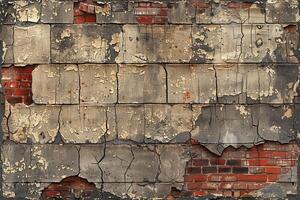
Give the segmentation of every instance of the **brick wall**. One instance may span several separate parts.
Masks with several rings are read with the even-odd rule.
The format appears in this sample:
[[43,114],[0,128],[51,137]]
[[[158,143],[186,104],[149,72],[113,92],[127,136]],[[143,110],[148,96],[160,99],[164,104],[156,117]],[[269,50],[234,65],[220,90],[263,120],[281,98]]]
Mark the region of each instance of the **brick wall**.
[[25,199],[76,198],[97,199],[196,199],[200,196],[211,199],[217,196],[235,199],[242,198],[262,199],[272,197],[276,199],[299,198],[299,185],[298,180],[300,119],[299,90],[299,2],[294,0],[221,1],[199,0],[150,1],[40,0],[31,1],[19,0],[0,6],[0,45],[1,85],[5,98],[0,101],[5,107],[0,109],[1,117],[1,177],[0,198]]

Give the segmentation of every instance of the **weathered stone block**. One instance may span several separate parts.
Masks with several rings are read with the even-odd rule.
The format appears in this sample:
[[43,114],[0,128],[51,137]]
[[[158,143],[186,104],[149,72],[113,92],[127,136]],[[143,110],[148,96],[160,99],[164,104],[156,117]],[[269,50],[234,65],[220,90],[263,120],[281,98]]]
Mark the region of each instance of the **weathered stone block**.
[[39,199],[41,195],[42,191],[46,186],[47,188],[48,183],[3,183],[2,185],[3,197],[5,198],[24,199],[28,198],[33,199]]
[[32,85],[33,101],[38,104],[79,104],[79,78],[78,69],[77,65],[69,65],[41,65],[34,69],[32,73]]
[[79,170],[78,167],[78,151],[75,146],[67,145],[62,146],[60,145],[33,145],[35,146],[16,144],[9,144],[9,143],[2,146],[3,175],[4,181],[9,183],[12,182],[53,182],[60,181],[62,177],[72,176],[77,174]]
[[7,128],[9,139],[19,143],[24,143],[30,140],[35,143],[44,143],[53,142],[57,133],[59,129],[58,119],[60,107],[56,106],[34,106],[28,107],[23,104],[18,104],[9,108],[11,112],[8,116],[7,124]]
[[215,73],[214,69],[212,65],[183,65],[180,64],[176,65],[167,65],[168,81],[168,103],[205,103],[214,102],[216,99],[216,86]]
[[277,62],[284,62],[287,60],[286,45],[286,40],[284,36],[284,29],[282,25],[274,24],[271,25],[267,24],[254,24],[252,25],[244,25],[242,30],[243,34],[242,43],[242,52],[240,52],[240,62],[253,62],[257,63],[264,62],[262,63]]
[[16,0],[18,1],[14,1],[14,8],[16,12],[16,20],[20,22],[33,22],[37,23],[40,19],[41,11],[41,5],[40,1],[36,1],[20,0]]
[[269,23],[288,23],[297,22],[300,20],[299,11],[299,1],[295,0],[288,0],[284,1],[278,0],[267,0],[266,7],[266,21]]
[[195,2],[191,4],[196,8],[196,22],[203,24],[218,24],[241,23],[265,23],[265,15],[263,6],[261,2],[248,2],[226,1],[210,2],[206,1],[206,4],[203,4],[203,6],[197,5],[197,1],[193,1]]
[[43,0],[42,3],[42,9],[41,18],[41,22],[46,23],[73,23],[74,10],[73,9],[74,3],[71,1],[59,1],[47,0]]
[[134,63],[140,63],[155,62],[159,63],[164,62],[188,62],[191,58],[192,53],[191,42],[191,27],[189,26],[177,25],[179,26],[171,26],[154,25],[150,26],[140,25],[141,26],[133,25],[123,25],[123,45],[120,52],[119,56],[116,60],[117,62]]
[[[211,151],[217,154],[221,154],[225,147],[232,146],[236,148],[242,146],[251,147],[256,144],[266,141],[274,141],[282,143],[287,143],[296,137],[296,131],[293,127],[294,119],[294,108],[290,106],[284,106],[274,107],[265,104],[263,105],[254,105],[250,106],[238,105],[204,106],[198,105],[193,105],[193,111],[200,114],[198,116],[194,114],[195,123],[192,133],[192,138],[197,139],[201,144],[205,146]],[[243,129],[243,134],[239,133]]]
[[145,107],[145,138],[151,142],[155,141],[160,142],[166,143],[170,142],[179,143],[184,143],[190,139],[190,133],[189,133],[192,129],[192,112],[191,108],[187,105],[179,104],[175,105],[153,104],[146,104]]
[[0,32],[0,40],[4,41],[3,42],[3,52],[2,59],[4,62],[5,63],[12,63],[14,62],[13,53],[13,40],[14,30],[13,26],[7,26],[5,25],[1,27]]
[[173,1],[168,2],[168,22],[174,24],[178,23],[180,24],[184,23],[185,24],[190,24],[192,23],[192,19],[195,18],[195,9],[192,5],[190,1],[182,0],[178,1]]
[[218,89],[218,103],[252,103],[256,102],[267,103],[275,103],[279,104],[284,103],[293,103],[294,97],[296,94],[296,90],[298,78],[297,77],[298,70],[297,66],[291,65],[267,65],[263,66],[248,64],[242,64],[238,65],[215,65]]
[[[119,104],[116,108],[117,122],[118,138],[124,140],[132,140],[136,142],[143,142],[145,134],[144,135],[145,129],[144,131],[145,123],[145,114],[144,106],[142,105],[130,105]],[[127,123],[129,122],[135,122],[133,123]]]
[[[133,155],[131,151],[131,145],[108,145],[105,147],[104,145],[88,146],[86,145],[80,148],[80,167],[81,171],[80,176],[86,178],[90,181],[95,182],[101,182],[101,176],[104,182],[127,182],[126,177],[127,170],[131,163],[133,159]],[[103,175],[100,174],[102,169]],[[103,154],[105,150],[105,155]]]
[[243,37],[241,25],[235,24],[230,25],[206,25],[208,26],[199,25],[193,26],[192,30],[193,48],[192,46],[193,51],[193,55],[192,62],[201,63],[212,63],[235,62],[239,61],[242,50],[241,42]]
[[157,148],[157,152],[160,158],[161,163],[160,164],[160,173],[158,177],[158,180],[162,182],[172,183],[177,182],[177,183],[184,182],[185,167],[188,161],[191,159],[190,150],[188,146],[176,145],[158,145]]
[[85,24],[81,25],[56,25],[52,26],[51,33],[51,46],[52,61],[55,63],[84,63],[88,62],[93,63],[104,63],[109,62],[113,62],[120,49],[119,45],[120,41],[120,34],[121,30],[119,25],[98,25]]
[[14,59],[15,63],[20,64],[26,64],[45,63],[49,63],[50,57],[50,25],[35,25],[28,27],[14,27],[14,46],[13,44],[14,51]]
[[115,107],[84,106],[79,106],[72,105],[68,106],[63,106],[60,115],[60,132],[64,141],[68,143],[95,143],[112,140],[116,138],[115,121]]
[[113,103],[117,103],[117,94],[118,90],[117,81],[117,74],[118,70],[116,65],[100,65],[87,64],[83,65],[79,65],[80,87],[80,103],[92,104]]
[[166,103],[166,73],[163,66],[157,65],[145,65],[141,66],[129,65],[121,65],[119,69],[118,78],[119,82],[119,102],[122,103]]

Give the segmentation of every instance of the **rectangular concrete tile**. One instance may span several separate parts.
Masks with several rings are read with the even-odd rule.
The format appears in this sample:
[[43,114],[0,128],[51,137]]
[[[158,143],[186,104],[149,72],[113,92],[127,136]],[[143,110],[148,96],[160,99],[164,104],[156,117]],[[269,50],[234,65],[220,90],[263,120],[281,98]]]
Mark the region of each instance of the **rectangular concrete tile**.
[[296,0],[288,0],[284,1],[276,0],[267,0],[266,7],[266,19],[267,23],[287,23],[298,22],[300,18],[299,13],[299,8],[298,10],[299,2]]
[[159,65],[153,65],[120,65],[118,76],[119,90],[119,102],[122,103],[166,103],[166,73],[163,66]]
[[114,62],[115,58],[117,55],[120,49],[119,45],[120,41],[120,34],[121,30],[119,25],[107,25],[85,24],[79,24],[65,25],[60,25],[53,25],[51,29],[51,46],[52,62],[57,63],[101,63]]
[[60,115],[60,132],[65,143],[98,143],[106,141],[114,140],[116,138],[115,121],[115,107],[90,106],[70,105],[63,105]]
[[111,65],[107,64],[103,65],[91,64],[87,64],[83,65],[79,65],[80,87],[80,102],[84,104],[94,104],[113,103],[117,103],[117,94],[118,90],[117,81],[117,76],[118,70],[117,65]]
[[191,108],[187,105],[179,104],[175,105],[155,104],[146,104],[145,107],[145,135],[146,141],[151,143],[155,142],[162,143],[184,143],[190,140],[190,132],[192,129],[192,112]]
[[76,146],[67,145],[63,145],[65,146],[50,144],[52,145],[33,145],[7,144],[2,147],[2,156],[3,162],[4,178],[5,182],[56,182],[61,180],[61,177],[65,177],[75,175],[79,172],[78,163],[78,152]]
[[238,62],[240,58],[240,54],[242,53],[242,44],[241,42],[243,37],[242,28],[240,24],[232,24],[228,25],[196,25],[192,27],[192,37],[193,41],[192,44],[193,54],[192,63],[215,63],[234,62]]
[[25,143],[29,141],[29,140],[34,143],[44,143],[53,142],[57,133],[59,129],[58,119],[60,107],[58,106],[37,106],[28,107],[22,104],[18,104],[18,105],[10,107],[10,114],[8,118],[7,124],[8,128],[9,139],[19,143]]
[[46,0],[42,0],[42,5],[41,22],[44,23],[73,23],[74,14],[73,5],[74,7],[74,2],[70,1],[60,1]]
[[179,64],[174,65],[167,65],[166,69],[168,74],[168,103],[205,103],[214,102],[216,99],[216,88],[215,71],[212,65],[197,65]]
[[136,105],[124,104],[120,104],[116,106],[117,127],[118,133],[118,138],[122,140],[131,140],[137,142],[142,142],[144,141],[145,131],[144,129],[145,125],[145,114],[144,105]]
[[191,58],[192,54],[191,43],[191,26],[187,26],[181,25],[175,26],[169,25],[171,26],[153,25],[149,26],[139,25],[141,26],[133,25],[123,25],[123,45],[120,52],[119,56],[116,61],[118,62],[133,63],[140,63],[155,62],[159,63],[164,62],[189,62]]
[[30,64],[49,63],[50,59],[50,25],[35,25],[33,26],[26,27],[14,26],[14,44],[13,46],[14,50],[14,62],[17,64]]
[[19,1],[14,1],[14,8],[16,12],[16,21],[19,22],[31,22],[36,23],[40,20],[41,14],[41,1],[33,1],[21,0],[17,0]]
[[32,85],[33,101],[37,104],[79,104],[79,81],[80,79],[77,65],[73,65],[39,65],[32,73]]

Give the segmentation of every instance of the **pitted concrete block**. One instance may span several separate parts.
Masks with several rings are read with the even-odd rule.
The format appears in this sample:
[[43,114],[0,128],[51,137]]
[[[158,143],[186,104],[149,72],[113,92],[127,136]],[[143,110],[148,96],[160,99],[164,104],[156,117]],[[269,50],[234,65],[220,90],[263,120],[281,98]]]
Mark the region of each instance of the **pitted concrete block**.
[[74,10],[73,9],[74,3],[71,1],[59,1],[47,0],[43,0],[42,3],[41,23],[73,23]]
[[17,0],[19,1],[14,1],[14,8],[16,12],[16,20],[19,22],[32,22],[36,23],[40,20],[41,10],[41,2],[39,1]]
[[[265,141],[274,141],[282,143],[287,143],[296,138],[296,131],[293,127],[294,119],[294,108],[290,106],[282,106],[274,107],[264,104],[262,105],[250,105],[246,106],[242,105],[227,105],[209,106],[193,105],[193,111],[199,113],[200,113],[197,118],[193,118],[197,120],[194,123],[194,129],[192,132],[192,138],[197,140],[211,151],[220,155],[225,148],[231,145],[236,148],[242,146],[251,147]],[[244,132],[241,134],[240,130]]]
[[120,34],[121,30],[119,25],[104,25],[86,24],[81,25],[56,25],[52,26],[51,31],[51,47],[52,61],[55,63],[102,63],[111,62],[115,60],[115,58],[120,50]]
[[243,37],[242,29],[241,25],[235,24],[229,25],[199,25],[193,26],[192,30],[193,48],[192,46],[193,51],[193,55],[192,62],[201,63],[213,63],[234,62],[238,62],[240,58],[240,54],[242,53],[242,44],[241,42]]
[[36,25],[27,27],[22,27],[14,26],[14,43],[13,47],[14,49],[14,62],[18,64],[26,64],[45,63],[49,63],[50,59],[50,25]]
[[168,103],[205,103],[214,102],[216,99],[216,82],[215,73],[214,69],[212,65],[193,65],[178,64],[174,65],[167,65],[168,81]]
[[[122,140],[131,140],[137,142],[142,142],[144,141],[145,131],[144,129],[145,125],[145,110],[143,105],[132,105],[120,104],[116,106],[117,127],[118,133],[118,138]],[[129,122],[135,122],[133,123],[127,123]]]
[[77,65],[69,65],[41,65],[34,69],[32,73],[32,85],[33,101],[38,104],[79,104],[79,78],[78,69]]
[[184,182],[184,178],[185,170],[187,163],[191,158],[190,151],[190,149],[188,145],[184,146],[185,145],[158,145],[157,148],[157,153],[159,154],[161,163],[160,168],[160,173],[158,177],[159,180],[163,182],[170,183],[171,183],[175,182],[180,183]]
[[58,119],[60,107],[56,106],[36,106],[28,107],[22,104],[18,104],[10,107],[10,113],[8,116],[7,127],[9,139],[17,142],[24,143],[28,141],[28,139],[35,143],[44,143],[53,142],[57,133],[59,129]]
[[86,64],[84,65],[79,65],[80,87],[80,102],[86,104],[92,104],[113,103],[117,102],[117,74],[118,70],[116,65],[108,65]]
[[243,34],[242,43],[242,50],[239,61],[244,62],[256,62],[254,63],[261,62],[265,63],[274,62],[284,62],[287,60],[286,45],[286,39],[284,36],[284,29],[282,25],[274,24],[254,24],[252,25],[243,25],[242,30]]
[[197,1],[194,1],[194,7],[196,7],[196,22],[203,24],[218,24],[241,23],[265,23],[265,17],[264,8],[262,8],[262,2],[256,2],[252,1],[248,2],[228,1],[222,1],[212,2],[206,1],[206,6],[201,7],[197,6]]
[[166,73],[162,65],[144,65],[140,66],[132,65],[120,65],[118,76],[119,92],[119,102],[122,103],[166,103]]
[[53,182],[60,181],[62,176],[63,177],[75,175],[78,173],[78,152],[76,146],[64,145],[65,146],[57,145],[37,145],[29,146],[31,145],[11,144],[8,143],[2,146],[3,175],[5,182]]
[[160,164],[159,156],[155,148],[157,147],[150,145],[146,145],[148,146],[132,146],[132,151],[134,159],[130,165],[126,174],[126,180],[129,180],[129,182],[157,182],[157,178],[159,174],[159,169],[161,162]]
[[123,30],[124,32],[122,36],[124,41],[119,56],[116,60],[117,62],[134,63],[140,63],[155,62],[159,63],[164,62],[187,62],[191,59],[192,53],[191,42],[191,26],[177,25],[179,26],[170,26],[154,25],[150,26],[140,25],[124,25]]
[[159,143],[167,143],[171,142],[178,143],[184,143],[190,139],[190,133],[189,133],[192,129],[192,112],[191,108],[187,105],[179,104],[175,105],[153,104],[146,104],[145,107],[145,137],[147,141],[151,142],[155,141]]
[[168,2],[168,19],[169,23],[176,24],[176,23],[181,24],[190,24],[192,23],[192,19],[195,18],[195,9],[190,2],[191,1],[181,0],[179,1],[173,1]]
[[215,65],[217,81],[218,103],[252,103],[256,102],[267,103],[275,103],[279,104],[284,103],[293,103],[294,98],[297,94],[296,89],[298,82],[297,74],[298,70],[297,66],[291,65],[264,65],[266,66],[243,64],[238,65],[232,64],[234,65]]
[[2,186],[3,196],[4,198],[23,199],[27,199],[25,198],[32,199],[39,199],[41,195],[42,191],[46,186],[47,188],[48,183],[3,183]]
[[261,105],[256,112],[257,112],[257,117],[259,121],[258,131],[260,136],[261,137],[266,140],[271,141],[277,141],[281,143],[287,143],[296,138],[296,134],[297,130],[294,127],[295,110],[293,106],[286,105],[278,107],[273,107],[266,105]]
[[5,25],[1,27],[0,32],[0,40],[4,41],[3,42],[3,50],[2,59],[4,62],[5,63],[12,63],[14,62],[13,53],[13,40],[14,30],[13,26],[11,26]]
[[112,140],[116,138],[115,121],[115,107],[86,106],[70,105],[71,106],[63,106],[60,115],[60,132],[64,141],[68,143],[95,143]]
[[131,145],[92,145],[86,145],[81,147],[80,152],[80,170],[81,168],[80,176],[81,176],[93,182],[101,182],[101,177],[105,183],[110,182],[130,182],[130,180],[127,180],[126,174],[129,167],[133,159],[133,155],[131,151]]
[[[195,122],[195,127],[192,133],[192,138],[198,140],[201,144],[205,146],[211,151],[219,155],[221,154],[226,147],[231,146],[237,148],[243,145],[249,147],[253,146],[253,145],[262,140],[259,136],[257,132],[257,125],[258,123],[253,116],[250,105],[247,107],[239,105],[229,105],[215,106],[203,107],[199,105],[195,105],[192,109],[196,112],[201,112]],[[241,135],[241,130],[244,132]]]
[[267,0],[266,7],[266,21],[269,23],[290,23],[297,22],[300,20],[299,11],[299,1],[295,0],[288,0],[284,1],[278,0]]

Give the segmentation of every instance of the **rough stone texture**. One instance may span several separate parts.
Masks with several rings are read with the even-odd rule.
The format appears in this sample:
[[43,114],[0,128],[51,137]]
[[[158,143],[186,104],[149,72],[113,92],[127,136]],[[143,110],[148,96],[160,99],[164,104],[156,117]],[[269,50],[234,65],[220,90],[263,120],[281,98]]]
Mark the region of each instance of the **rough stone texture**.
[[185,65],[180,64],[176,65],[167,65],[167,71],[169,79],[168,80],[168,103],[207,103],[212,102],[216,100],[216,87],[215,72],[213,66],[209,65]]
[[9,139],[13,141],[21,143],[25,143],[29,140],[36,143],[44,143],[53,142],[57,133],[59,129],[58,119],[60,107],[56,106],[36,106],[28,107],[24,105],[20,104],[15,106],[10,106],[8,112],[5,113],[7,121],[6,122],[6,129],[6,133]]
[[[117,122],[118,138],[124,140],[131,140],[137,142],[142,142],[144,141],[145,133],[144,126],[145,128],[145,110],[143,105],[118,105],[116,108]],[[127,123],[129,122],[135,122],[133,123]]]
[[13,38],[12,36],[14,32],[14,30],[13,26],[2,26],[0,34],[0,40],[4,41],[3,42],[3,48],[2,48],[4,51],[3,55],[1,57],[3,56],[3,59],[4,63],[12,63],[14,62],[13,51]]
[[[263,142],[264,140],[271,141],[278,141],[282,143],[287,143],[296,138],[297,129],[292,128],[295,121],[294,108],[291,106],[287,106],[273,107],[269,105],[252,105],[247,106],[241,105],[234,105],[202,106],[196,105],[192,108],[194,112],[199,114],[197,118],[195,118],[195,127],[192,133],[192,138],[197,139],[202,144],[215,153],[221,155],[224,149],[229,146],[239,147],[242,146],[251,147]],[[240,134],[240,130],[243,130],[243,134]]]
[[6,100],[0,99],[0,115],[1,119],[0,134],[1,159],[0,164],[0,199],[114,199],[118,200],[147,199],[247,199],[281,198],[299,199],[300,187],[299,183],[300,95],[299,79],[300,75],[300,54],[299,1],[293,0],[212,0],[141,1],[49,0],[19,0],[15,1],[0,1],[0,57],[1,77],[0,98],[3,92]]
[[120,27],[116,25],[110,27],[103,25],[94,25],[86,24],[84,25],[53,25],[51,29],[51,46],[52,62],[57,63],[84,63],[88,62],[93,63],[110,62],[115,59],[116,55],[119,51],[120,33]]
[[117,87],[117,76],[118,70],[116,65],[94,65],[86,64],[84,65],[79,65],[80,89],[80,102],[86,104],[90,104],[113,103],[117,102],[118,85]]
[[154,141],[166,143],[172,142],[179,143],[184,143],[190,139],[190,135],[189,133],[192,129],[192,112],[191,108],[187,105],[178,104],[178,105],[152,104],[148,104],[150,105],[145,105],[145,139],[152,143]]
[[95,143],[100,142],[104,140],[107,141],[112,140],[116,138],[116,134],[115,127],[116,129],[115,120],[115,107],[85,106],[69,105],[71,106],[63,106],[61,110],[59,122],[60,126],[60,133],[62,137],[65,142],[76,143]]
[[118,86],[119,92],[119,102],[122,103],[166,103],[166,73],[163,67],[164,66],[156,65],[135,66],[129,65],[121,65],[119,69],[118,78],[119,88]]
[[17,64],[21,64],[44,63],[49,63],[50,59],[50,25],[35,25],[28,27],[24,27],[14,26],[14,46],[13,44],[14,51],[14,62]]
[[69,1],[59,1],[47,0],[43,0],[42,3],[41,23],[73,23],[73,6],[74,6],[73,2]]
[[79,80],[78,67],[75,65],[39,65],[32,73],[33,78],[32,85],[33,101],[37,104],[79,104]]
[[191,26],[162,26],[156,25],[150,26],[124,25],[123,28],[123,32],[122,36],[124,41],[116,61],[118,62],[135,63],[172,62],[185,62],[191,60],[191,40],[190,36],[191,32]]
[[3,177],[4,181],[9,183],[20,182],[46,182],[59,181],[63,177],[74,175],[78,174],[78,152],[76,147],[68,145],[63,146],[57,145],[34,145],[34,146],[18,144],[8,144],[10,143],[2,145],[2,154],[1,156],[3,164]]

